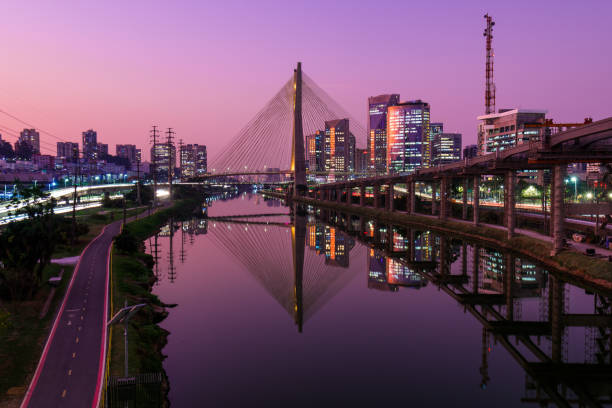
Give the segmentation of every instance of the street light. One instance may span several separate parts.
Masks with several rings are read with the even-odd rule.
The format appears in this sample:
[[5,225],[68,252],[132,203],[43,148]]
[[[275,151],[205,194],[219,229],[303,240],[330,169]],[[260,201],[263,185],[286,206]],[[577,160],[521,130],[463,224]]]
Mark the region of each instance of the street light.
[[573,176],[572,175],[571,180],[574,184],[575,200],[576,202],[577,198],[577,177]]
[[127,306],[127,299],[125,302],[125,307],[120,310],[107,324],[108,327],[113,324],[122,323],[124,324],[124,335],[125,357],[124,369],[125,377],[128,377],[128,328],[129,320],[135,313],[139,309],[147,305],[145,304],[139,304],[131,306]]

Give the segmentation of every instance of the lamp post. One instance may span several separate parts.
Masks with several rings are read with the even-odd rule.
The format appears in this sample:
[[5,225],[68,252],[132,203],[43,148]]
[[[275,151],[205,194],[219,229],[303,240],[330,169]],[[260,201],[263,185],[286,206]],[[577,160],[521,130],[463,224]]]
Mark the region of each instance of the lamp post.
[[128,377],[129,358],[128,357],[128,331],[129,319],[134,315],[136,311],[145,306],[147,304],[139,304],[131,306],[127,306],[127,300],[126,298],[124,307],[107,323],[107,327],[108,326],[119,323],[123,323],[124,327],[124,345],[125,349],[124,376]]
[[574,184],[574,200],[577,201],[577,177],[572,175],[571,180]]

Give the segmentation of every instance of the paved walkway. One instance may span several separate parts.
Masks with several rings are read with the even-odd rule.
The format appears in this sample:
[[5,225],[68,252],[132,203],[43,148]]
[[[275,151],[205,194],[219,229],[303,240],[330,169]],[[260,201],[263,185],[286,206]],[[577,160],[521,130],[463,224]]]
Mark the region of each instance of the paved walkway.
[[78,263],[44,349],[41,359],[21,407],[96,407],[98,400],[103,378],[106,342],[106,322],[108,318],[108,272],[110,248],[114,236],[120,232],[121,220],[108,225],[84,250]]

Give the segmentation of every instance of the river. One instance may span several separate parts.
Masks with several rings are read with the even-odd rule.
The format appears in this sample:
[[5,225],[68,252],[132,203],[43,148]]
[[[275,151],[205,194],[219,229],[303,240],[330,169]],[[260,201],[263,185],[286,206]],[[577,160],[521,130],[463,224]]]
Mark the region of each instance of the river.
[[575,400],[610,399],[610,327],[599,328],[601,315],[610,314],[610,299],[566,283],[528,259],[494,248],[426,231],[381,225],[369,220],[311,208],[289,208],[255,194],[244,193],[227,200],[210,200],[207,218],[172,223],[146,242],[147,251],[158,259],[154,270],[159,279],[153,290],[163,302],[178,304],[161,324],[169,333],[164,366],[170,382],[169,399],[173,407],[354,407],[358,406],[471,407],[501,407],[538,406],[537,401],[566,406]]

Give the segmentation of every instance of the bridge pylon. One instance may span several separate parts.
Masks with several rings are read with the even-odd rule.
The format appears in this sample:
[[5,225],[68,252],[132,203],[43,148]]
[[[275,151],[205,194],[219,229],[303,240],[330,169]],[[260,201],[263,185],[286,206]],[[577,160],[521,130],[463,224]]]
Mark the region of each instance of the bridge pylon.
[[302,79],[301,62],[298,62],[297,67],[294,71],[294,113],[293,132],[292,145],[291,170],[294,174],[294,182],[293,195],[296,196],[305,194],[307,188],[306,179],[306,171],[304,145],[303,125],[302,118]]

